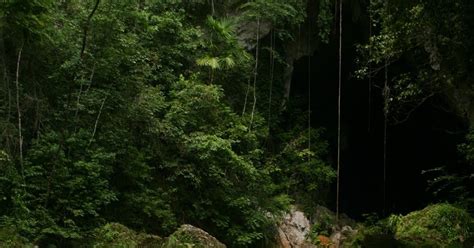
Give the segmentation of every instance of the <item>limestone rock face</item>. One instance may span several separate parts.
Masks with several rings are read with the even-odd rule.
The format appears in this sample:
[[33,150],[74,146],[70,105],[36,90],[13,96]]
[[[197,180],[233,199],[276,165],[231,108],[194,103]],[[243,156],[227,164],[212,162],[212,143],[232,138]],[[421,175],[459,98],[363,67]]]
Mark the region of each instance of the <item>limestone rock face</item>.
[[[357,223],[344,214],[341,214],[338,221],[336,221],[336,214],[324,206],[317,206],[313,209],[312,214],[308,215],[294,207],[284,216],[277,228],[277,233],[276,237],[277,243],[276,248],[312,248],[321,247],[330,248],[343,247],[343,243],[358,232],[355,228]],[[319,234],[318,236],[314,237],[315,234]],[[310,219],[306,216],[311,216],[311,219]],[[317,233],[310,233],[314,231]]]
[[254,21],[250,21],[246,22],[240,23],[236,30],[237,34],[237,38],[241,46],[248,50],[251,50],[255,48],[257,43],[257,32],[260,39],[264,37],[269,34],[273,27],[270,22],[266,21],[262,21],[258,22]]
[[279,246],[283,248],[304,248],[302,247],[310,248],[315,246],[306,241],[306,238],[310,231],[311,227],[310,222],[303,212],[293,208],[290,212],[285,215],[282,222],[278,228],[278,234]]

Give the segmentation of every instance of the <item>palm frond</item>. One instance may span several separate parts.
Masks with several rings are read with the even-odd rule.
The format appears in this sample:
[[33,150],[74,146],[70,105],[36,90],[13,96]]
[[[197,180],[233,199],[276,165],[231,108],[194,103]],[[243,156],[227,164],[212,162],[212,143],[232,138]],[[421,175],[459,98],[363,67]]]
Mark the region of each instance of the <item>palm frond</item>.
[[196,63],[197,65],[202,66],[208,67],[214,70],[217,69],[221,68],[220,67],[219,59],[215,57],[213,57],[205,56],[205,57],[198,59],[197,59]]

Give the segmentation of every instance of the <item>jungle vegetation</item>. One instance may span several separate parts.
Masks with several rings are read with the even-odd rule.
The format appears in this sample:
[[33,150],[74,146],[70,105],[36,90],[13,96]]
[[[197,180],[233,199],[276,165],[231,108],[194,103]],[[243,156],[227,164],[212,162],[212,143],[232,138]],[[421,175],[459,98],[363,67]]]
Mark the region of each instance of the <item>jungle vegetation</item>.
[[[470,0],[387,0],[142,0],[119,1],[107,0],[2,0],[0,4],[0,227],[0,238],[14,231],[22,241],[42,245],[71,246],[92,237],[94,230],[109,223],[120,223],[137,231],[167,236],[185,222],[202,228],[230,247],[263,247],[273,236],[273,227],[277,218],[294,203],[310,211],[315,205],[326,205],[335,209],[337,164],[344,170],[344,162],[336,158],[336,147],[340,147],[330,126],[318,125],[310,103],[316,96],[294,93],[293,68],[298,60],[306,59],[338,41],[340,23],[366,23],[365,41],[341,44],[357,52],[353,61],[343,62],[353,64],[358,69],[346,72],[358,80],[360,88],[373,90],[372,95],[381,99],[371,111],[379,111],[385,121],[371,124],[382,128],[406,122],[423,104],[430,104],[431,99],[442,99],[444,109],[463,120],[462,141],[452,146],[458,150],[457,162],[450,164],[433,164],[431,170],[425,170],[431,203],[450,203],[473,213],[474,133],[474,101],[474,2]],[[344,61],[345,57],[334,49],[333,56]],[[318,83],[309,80],[302,84],[310,87]],[[332,95],[337,102],[338,92],[326,92]],[[382,177],[368,172],[367,177]],[[337,8],[343,4],[343,15]]]

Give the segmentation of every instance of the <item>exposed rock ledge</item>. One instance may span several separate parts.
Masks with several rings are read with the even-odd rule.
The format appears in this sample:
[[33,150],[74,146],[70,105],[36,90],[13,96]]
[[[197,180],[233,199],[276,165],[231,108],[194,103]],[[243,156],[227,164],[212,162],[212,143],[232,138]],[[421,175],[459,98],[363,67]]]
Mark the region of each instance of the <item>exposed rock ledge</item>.
[[307,237],[310,233],[311,227],[309,220],[302,211],[300,211],[293,207],[290,212],[285,215],[282,222],[278,228],[278,236],[277,238],[279,246],[283,248],[316,247],[307,241]]
[[[319,206],[314,211],[310,220],[305,213],[299,210],[295,207],[292,207],[289,213],[284,216],[280,224],[277,228],[277,233],[276,237],[277,248],[305,248],[328,247],[333,248],[340,247],[345,239],[357,232],[353,228],[356,223],[346,216],[342,215],[337,223],[336,222],[335,214],[325,207]],[[326,232],[330,236],[319,235],[316,237],[310,237],[312,229],[316,224],[318,228],[325,230],[318,230]]]

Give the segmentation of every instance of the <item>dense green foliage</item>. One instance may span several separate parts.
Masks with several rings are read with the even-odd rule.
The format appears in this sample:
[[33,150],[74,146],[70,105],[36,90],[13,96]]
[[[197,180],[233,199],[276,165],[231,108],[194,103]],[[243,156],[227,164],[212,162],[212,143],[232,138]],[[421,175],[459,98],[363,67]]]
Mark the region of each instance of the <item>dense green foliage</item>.
[[[388,110],[393,124],[405,121],[418,106],[429,98],[436,95],[442,95],[450,101],[453,109],[463,116],[469,116],[471,110],[469,104],[473,96],[472,79],[472,54],[474,41],[472,37],[472,11],[474,7],[472,2],[464,0],[446,1],[372,1],[370,12],[373,19],[374,30],[380,31],[372,37],[369,43],[361,48],[363,64],[359,74],[382,79],[384,72],[384,66],[388,67],[389,73],[389,88],[386,93],[389,98]],[[373,70],[368,71],[370,64]]]
[[212,247],[213,248],[225,248],[225,245],[221,243],[216,239],[204,231],[188,225],[182,225],[180,228],[167,238],[165,243],[163,245],[164,248],[183,248],[191,246],[193,247],[200,248]]
[[[327,145],[316,129],[312,134],[313,144],[310,151],[305,143],[304,127],[299,127],[274,142],[283,148],[267,153],[265,142],[270,135],[268,122],[262,116],[268,103],[247,101],[245,90],[256,59],[238,41],[236,34],[237,26],[262,20],[274,26],[280,40],[292,39],[293,32],[306,16],[306,1],[230,1],[226,3],[202,1],[3,1],[0,7],[0,40],[2,88],[0,103],[0,145],[0,225],[14,228],[23,236],[36,244],[68,245],[85,238],[93,239],[95,228],[107,222],[118,222],[134,228],[167,236],[183,223],[190,223],[203,228],[231,246],[252,246],[264,240],[272,223],[267,213],[279,214],[292,201],[302,199],[309,203],[317,199],[317,193],[325,191],[334,175],[325,158]],[[113,224],[99,232],[106,238],[115,233]],[[256,95],[265,99],[268,93],[252,88]],[[262,46],[260,50],[272,53],[277,57],[279,52]],[[231,9],[241,14],[234,17],[225,17]],[[288,192],[291,187],[301,187],[301,193]],[[259,84],[268,85],[268,79],[261,78]],[[293,166],[299,167],[297,175],[291,171]],[[247,110],[240,116],[243,105]],[[278,106],[279,95],[273,105]],[[309,198],[298,196],[307,193]]]
[[0,230],[0,247],[24,248],[29,248],[34,246],[30,243],[15,230],[16,229],[10,228],[3,228],[1,229]]
[[117,223],[109,223],[95,230],[91,240],[87,245],[92,247],[97,248],[115,247],[120,248],[153,247],[161,247],[165,241],[159,237],[151,235],[147,235],[142,233],[136,233],[135,231],[131,230],[124,226]]
[[415,247],[420,247],[420,244],[432,242],[432,246],[452,246],[456,244],[459,246],[466,240],[472,238],[474,225],[474,221],[466,211],[447,204],[439,204],[430,206],[420,211],[413,212],[394,221],[392,221],[395,226],[395,234],[397,239],[403,240]]
[[[311,51],[321,44],[330,42],[334,17],[334,2],[329,0],[232,0],[228,1],[206,0],[140,0],[134,1],[82,0],[6,0],[0,4],[0,246],[20,247],[30,243],[41,246],[54,245],[58,247],[77,246],[86,240],[97,247],[114,246],[137,247],[147,242],[159,242],[159,237],[141,234],[145,232],[167,237],[185,222],[201,228],[231,247],[256,247],[273,238],[275,219],[293,203],[309,209],[326,202],[335,174],[331,163],[331,145],[325,138],[325,127],[310,126],[308,109],[298,106],[298,99],[286,105],[284,74],[288,67],[288,44],[302,44],[302,28],[310,28],[305,38]],[[444,1],[372,1],[370,8],[377,33],[368,44],[360,47],[361,76],[381,77],[367,69],[387,63],[390,68],[390,103],[385,109],[395,123],[409,117],[413,109],[433,95],[445,93],[454,111],[470,119],[469,102],[472,96],[472,12],[474,5],[468,0]],[[472,193],[466,187],[471,182],[474,157],[474,135],[470,134],[459,148],[465,159],[457,166],[451,166],[436,181],[435,188],[446,191],[461,204],[472,207]],[[358,17],[362,14],[362,1],[352,0],[349,4]],[[415,216],[416,221],[400,222],[418,226],[423,216]],[[466,216],[443,205],[455,216]],[[403,233],[410,233],[404,223],[399,225]],[[173,234],[167,244],[172,248]],[[315,232],[329,229],[328,224]]]

